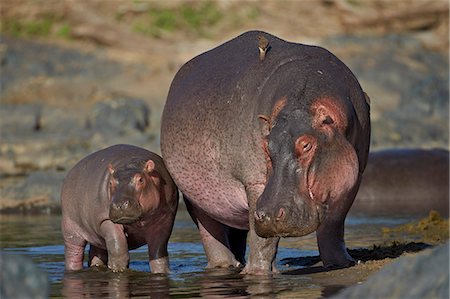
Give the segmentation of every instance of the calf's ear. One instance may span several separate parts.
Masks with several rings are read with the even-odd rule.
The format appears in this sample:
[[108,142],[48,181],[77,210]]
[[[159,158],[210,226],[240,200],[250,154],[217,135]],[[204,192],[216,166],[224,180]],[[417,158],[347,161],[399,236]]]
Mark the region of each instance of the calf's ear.
[[154,161],[150,160],[149,160],[145,163],[144,170],[149,173],[150,173],[155,169],[155,165]]

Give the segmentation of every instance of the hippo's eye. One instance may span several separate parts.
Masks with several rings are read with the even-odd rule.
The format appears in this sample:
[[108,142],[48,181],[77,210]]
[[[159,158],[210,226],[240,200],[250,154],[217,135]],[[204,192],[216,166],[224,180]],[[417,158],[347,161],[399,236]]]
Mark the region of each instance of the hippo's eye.
[[307,151],[311,150],[312,146],[311,143],[304,143],[303,146],[303,152],[307,152]]
[[299,158],[304,158],[310,156],[310,152],[312,152],[315,147],[316,142],[314,138],[315,137],[313,137],[309,135],[305,135],[298,137],[296,141],[295,142],[295,146],[296,154],[297,154]]

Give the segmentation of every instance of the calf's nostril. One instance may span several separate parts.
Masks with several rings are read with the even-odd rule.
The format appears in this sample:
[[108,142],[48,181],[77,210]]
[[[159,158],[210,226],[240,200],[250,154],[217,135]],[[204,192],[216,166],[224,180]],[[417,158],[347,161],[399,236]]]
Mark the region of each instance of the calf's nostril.
[[112,208],[115,210],[124,210],[128,209],[130,203],[127,201],[123,202],[115,203],[112,203]]

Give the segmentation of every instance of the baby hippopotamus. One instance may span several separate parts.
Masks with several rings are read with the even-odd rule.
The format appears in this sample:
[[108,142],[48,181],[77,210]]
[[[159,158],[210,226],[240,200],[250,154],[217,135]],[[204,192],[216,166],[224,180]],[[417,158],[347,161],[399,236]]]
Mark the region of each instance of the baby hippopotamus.
[[90,243],[89,258],[89,266],[107,265],[112,271],[123,271],[129,264],[129,249],[135,249],[147,243],[150,267],[153,273],[168,273],[169,267],[167,244],[172,231],[178,204],[178,190],[167,170],[161,157],[145,149],[130,145],[114,145],[91,154],[79,161],[68,173],[63,184],[61,195],[62,219],[62,231],[65,247],[65,270],[79,270],[83,268],[83,257],[86,244]]

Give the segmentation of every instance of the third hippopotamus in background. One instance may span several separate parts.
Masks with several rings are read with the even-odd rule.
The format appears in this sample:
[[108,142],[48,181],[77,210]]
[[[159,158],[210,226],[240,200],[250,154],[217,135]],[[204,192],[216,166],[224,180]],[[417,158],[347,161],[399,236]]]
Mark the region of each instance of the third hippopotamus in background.
[[424,216],[434,209],[444,216],[448,216],[449,212],[449,151],[442,149],[387,149],[370,153],[368,162],[356,200],[350,211],[353,214],[361,214],[371,216],[383,215],[388,216],[410,215],[419,216]]
[[144,149],[130,145],[115,145],[93,153],[78,162],[68,173],[63,184],[61,195],[62,219],[62,230],[65,247],[65,264],[67,270],[82,270],[85,245],[90,244],[89,261],[90,266],[106,265],[114,271],[122,271],[129,265],[129,250],[147,244],[151,271],[155,273],[168,273],[169,267],[167,244],[172,231],[178,203],[178,191],[161,158],[157,155]]
[[357,192],[367,159],[370,140],[369,100],[350,70],[335,56],[323,48],[288,42],[264,32],[250,31],[188,61],[177,73],[172,83],[162,117],[161,140],[162,154],[168,169],[184,196],[189,212],[198,226],[208,261],[208,267],[236,267],[244,264],[247,233],[249,234],[249,259],[242,273],[265,274],[275,270],[273,266],[280,237],[302,236],[315,231],[322,260],[326,267],[353,265],[354,261],[347,253],[344,242],[344,220]]

